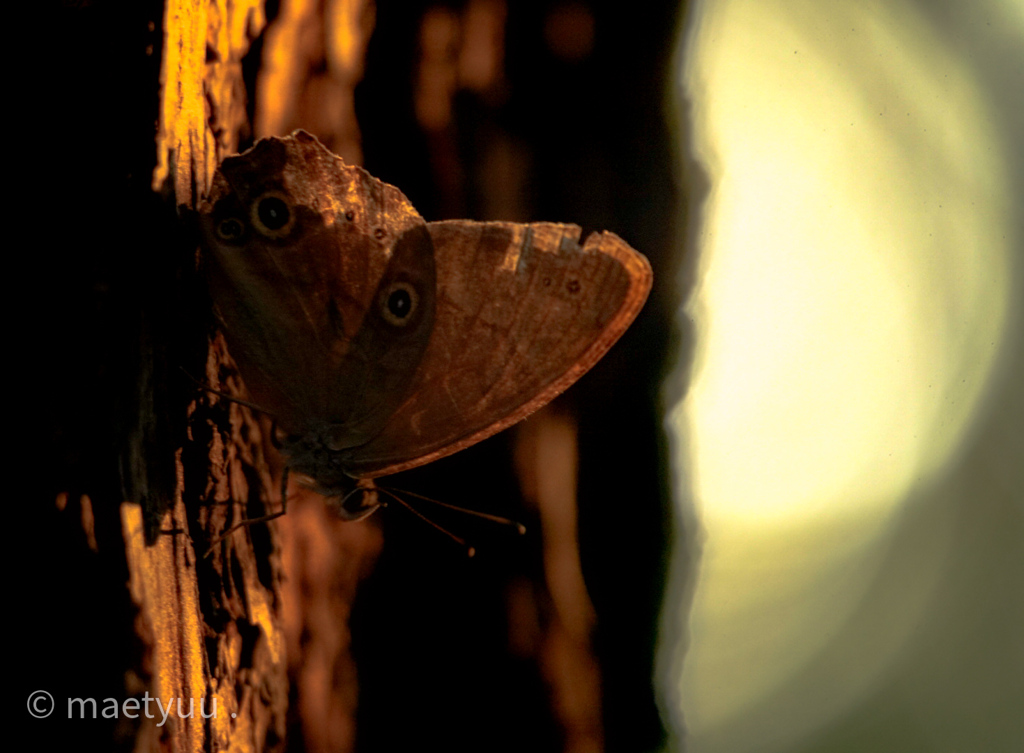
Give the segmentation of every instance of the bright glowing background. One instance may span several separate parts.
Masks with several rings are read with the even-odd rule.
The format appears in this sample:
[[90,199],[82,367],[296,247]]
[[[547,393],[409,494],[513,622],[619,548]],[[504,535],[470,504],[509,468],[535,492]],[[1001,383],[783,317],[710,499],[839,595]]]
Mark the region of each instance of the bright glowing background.
[[[822,3],[811,0],[706,0],[693,10],[681,81],[691,105],[692,149],[711,186],[701,208],[696,277],[686,314],[694,323],[697,345],[688,397],[671,412],[684,517],[695,515],[704,532],[690,612],[683,597],[665,619],[688,621],[688,632],[662,651],[666,704],[672,714],[685,713],[687,752],[791,750],[856,705],[878,684],[918,629],[943,576],[956,516],[933,502],[928,538],[916,544],[912,563],[893,570],[893,540],[913,503],[953,465],[986,409],[1013,315],[1014,252],[1019,243],[1015,178],[1007,173],[1008,147],[971,63],[913,2]],[[1008,28],[1024,39],[1024,4],[991,0],[959,22],[996,25],[996,38],[1005,42]],[[870,613],[884,587],[900,586],[890,605]]]

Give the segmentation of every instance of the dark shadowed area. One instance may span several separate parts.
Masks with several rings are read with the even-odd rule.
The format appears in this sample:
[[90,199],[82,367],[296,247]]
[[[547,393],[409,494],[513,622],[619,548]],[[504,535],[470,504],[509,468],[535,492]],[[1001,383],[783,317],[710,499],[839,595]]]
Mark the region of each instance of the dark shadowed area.
[[[402,190],[427,221],[453,218],[570,222],[590,231],[612,230],[651,260],[655,287],[641,316],[601,362],[555,403],[521,425],[447,459],[382,480],[382,484],[523,522],[527,534],[419,502],[415,506],[476,548],[476,558],[394,502],[363,525],[366,570],[351,607],[352,675],[343,663],[319,665],[325,683],[349,693],[339,707],[355,708],[355,728],[339,724],[358,752],[438,747],[448,751],[653,751],[665,742],[652,680],[655,638],[668,550],[668,472],[658,398],[677,300],[675,246],[681,231],[665,107],[679,8],[676,2],[384,2],[356,13],[336,36],[288,47],[314,71],[303,84],[282,80],[264,56],[281,47],[292,4],[267,2],[267,23],[240,64],[252,128],[239,130],[240,149],[257,137],[306,127],[334,151]],[[124,699],[149,687],[125,569],[118,507],[122,501],[166,500],[176,481],[172,457],[188,432],[183,407],[197,390],[176,366],[202,362],[196,343],[177,341],[206,305],[203,293],[181,282],[194,264],[194,240],[167,198],[152,191],[164,9],[161,3],[66,2],[47,24],[55,70],[37,83],[28,200],[41,241],[17,256],[15,317],[28,340],[8,366],[29,389],[11,426],[31,430],[13,455],[15,527],[17,651],[31,658],[31,669],[14,684],[17,704],[39,687],[56,696]],[[128,719],[61,721],[62,706],[51,720],[26,718],[34,738],[90,749],[132,750],[138,725]],[[289,715],[288,750],[317,750],[323,739],[300,732],[309,685],[295,684]],[[165,459],[141,474],[123,448],[140,436]],[[168,343],[165,362],[140,378],[140,354],[153,339]],[[314,550],[297,514],[285,538]],[[322,645],[300,629],[288,651]],[[349,598],[321,583],[315,599]]]

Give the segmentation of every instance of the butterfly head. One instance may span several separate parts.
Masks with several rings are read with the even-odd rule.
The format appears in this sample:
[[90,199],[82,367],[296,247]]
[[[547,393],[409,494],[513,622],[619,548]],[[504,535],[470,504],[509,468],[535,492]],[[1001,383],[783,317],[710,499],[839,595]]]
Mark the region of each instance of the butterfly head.
[[324,425],[300,435],[291,435],[280,438],[280,449],[287,459],[289,471],[306,478],[308,486],[325,497],[341,518],[352,521],[367,517],[381,505],[373,478],[357,479],[345,472],[344,451],[332,446],[334,441],[329,426]]

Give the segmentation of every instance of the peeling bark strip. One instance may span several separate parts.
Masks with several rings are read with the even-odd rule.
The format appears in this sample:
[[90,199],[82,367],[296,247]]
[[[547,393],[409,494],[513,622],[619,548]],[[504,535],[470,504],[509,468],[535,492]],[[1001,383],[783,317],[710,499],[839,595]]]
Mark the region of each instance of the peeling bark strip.
[[[271,474],[263,454],[261,427],[245,409],[202,393],[186,408],[189,435],[176,452],[173,503],[160,522],[161,536],[146,544],[144,519],[154,511],[129,502],[122,505],[121,514],[131,595],[137,606],[136,631],[146,649],[140,674],[150,684],[146,691],[167,713],[141,714],[135,751],[231,751],[259,753],[284,748],[288,687],[280,610],[280,559],[273,532],[240,530],[221,542],[204,558],[211,542],[238,520],[260,514],[270,502],[264,490],[271,487]],[[248,129],[241,61],[265,23],[263,0],[166,0],[161,68],[160,116],[153,189],[172,195],[175,206],[191,207],[207,188],[220,158],[235,151]],[[206,365],[192,364],[193,372],[213,387],[221,389],[234,370],[221,341],[208,341]],[[145,458],[154,448],[138,446],[134,465],[146,468]],[[201,343],[209,328],[202,322],[190,336]],[[188,715],[189,708],[207,711]]]
[[[145,544],[141,506],[125,502],[121,508],[123,532],[130,575],[129,588],[133,599],[140,608],[135,630],[149,646],[152,695],[164,701],[161,705],[170,704],[174,698],[203,699],[207,693],[194,554],[191,543],[185,534],[162,536],[153,547]],[[152,718],[144,721],[138,734],[136,750],[161,750],[160,737],[165,734],[171,741],[170,750],[202,751],[205,735],[204,722],[193,717],[169,723],[166,730],[161,730]],[[166,529],[186,530],[185,511],[179,496],[173,509],[164,519]]]
[[[161,520],[161,534],[152,546],[145,543],[141,507],[127,502],[121,508],[132,597],[139,609],[135,630],[147,648],[143,675],[149,677],[149,690],[165,707],[175,699],[216,705],[217,715],[168,719],[164,726],[155,718],[143,718],[136,742],[136,751],[266,751],[282,749],[285,736],[288,689],[279,593],[281,580],[278,550],[269,531],[243,529],[220,541],[208,556],[203,556],[213,539],[252,510],[269,506],[261,492],[272,485],[261,447],[260,427],[236,404],[217,400],[212,406],[204,399],[190,406],[190,442],[178,455],[174,508]],[[213,341],[207,378],[230,372],[222,342]],[[203,480],[201,493],[187,493],[191,503],[185,505],[187,462],[192,479]],[[241,508],[235,500],[249,500]]]
[[[121,510],[132,597],[139,609],[135,629],[146,649],[141,676],[150,683],[147,692],[165,708],[177,698],[184,705],[216,702],[216,716],[141,718],[135,751],[267,751],[284,749],[289,689],[285,643],[292,645],[296,714],[307,749],[350,749],[354,746],[355,668],[350,657],[347,618],[358,580],[365,576],[380,547],[380,532],[373,526],[347,526],[331,517],[318,498],[307,505],[301,493],[293,502],[292,514],[279,525],[286,539],[299,539],[288,556],[291,589],[283,594],[278,526],[245,528],[220,541],[219,534],[244,518],[256,517],[281,504],[265,490],[279,488],[263,454],[265,427],[240,405],[203,393],[188,406],[188,439],[177,451],[173,509],[159,523],[163,534],[147,547],[143,520],[154,512],[126,502]],[[263,0],[166,0],[156,167],[152,182],[154,190],[173,195],[174,206],[191,207],[207,191],[217,164],[251,134],[241,62],[266,23]],[[355,128],[351,97],[373,20],[372,6],[349,8],[345,29],[357,32],[345,79],[348,122]],[[235,395],[243,392],[221,338],[210,340],[205,368],[192,366],[204,383]],[[146,468],[153,448],[138,441],[132,467]],[[340,129],[358,154],[358,129]],[[296,54],[297,46],[271,55],[278,62]],[[305,6],[284,2],[283,18]],[[210,556],[203,556],[211,541],[218,541]]]
[[252,42],[262,31],[266,23],[263,0],[166,0],[161,72],[160,119],[157,141],[158,164],[153,176],[153,188],[158,191],[171,186],[178,205],[193,205],[199,193],[206,192],[221,157],[236,152],[239,136],[248,134],[247,103],[241,68],[241,62]]

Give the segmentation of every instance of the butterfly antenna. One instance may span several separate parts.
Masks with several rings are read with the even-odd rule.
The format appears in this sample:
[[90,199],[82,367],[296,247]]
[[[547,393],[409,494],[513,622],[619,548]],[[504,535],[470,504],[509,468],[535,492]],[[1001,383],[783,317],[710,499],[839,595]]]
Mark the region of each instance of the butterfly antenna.
[[449,509],[468,515],[515,528],[518,534],[522,535],[526,533],[526,528],[523,524],[508,518],[458,506],[412,492],[392,487],[390,489],[378,486],[378,489],[385,491],[394,496],[391,492],[395,492],[419,499]]
[[471,557],[475,556],[475,548],[467,544],[465,540],[446,529],[417,510],[405,500],[398,496],[389,489],[381,487],[376,487],[379,491],[383,492],[396,501],[416,516],[440,532],[444,534],[466,549],[467,556]]

